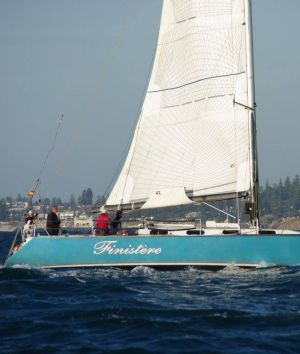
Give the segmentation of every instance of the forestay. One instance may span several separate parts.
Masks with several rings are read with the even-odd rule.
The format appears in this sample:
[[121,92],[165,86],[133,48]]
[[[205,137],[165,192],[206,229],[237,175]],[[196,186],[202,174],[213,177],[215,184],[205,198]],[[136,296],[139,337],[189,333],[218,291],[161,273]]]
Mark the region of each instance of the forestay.
[[244,107],[253,107],[252,67],[251,56],[250,22],[248,3],[244,0],[164,0],[158,41],[152,73],[140,116],[127,157],[118,179],[107,201],[106,205],[139,204],[148,207],[154,207],[192,203],[192,199],[223,199],[228,195],[236,195],[246,193],[252,188],[252,133],[251,110]]

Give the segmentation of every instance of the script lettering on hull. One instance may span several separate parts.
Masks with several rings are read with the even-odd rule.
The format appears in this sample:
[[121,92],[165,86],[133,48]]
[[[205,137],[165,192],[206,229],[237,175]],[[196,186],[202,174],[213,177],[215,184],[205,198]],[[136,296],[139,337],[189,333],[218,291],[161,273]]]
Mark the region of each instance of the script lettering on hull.
[[95,244],[93,253],[98,255],[107,253],[108,254],[113,255],[117,254],[132,255],[137,255],[142,254],[140,255],[154,254],[158,255],[162,252],[162,248],[148,248],[147,245],[142,244],[133,247],[130,243],[127,248],[121,247],[123,248],[118,247],[118,241],[102,241]]

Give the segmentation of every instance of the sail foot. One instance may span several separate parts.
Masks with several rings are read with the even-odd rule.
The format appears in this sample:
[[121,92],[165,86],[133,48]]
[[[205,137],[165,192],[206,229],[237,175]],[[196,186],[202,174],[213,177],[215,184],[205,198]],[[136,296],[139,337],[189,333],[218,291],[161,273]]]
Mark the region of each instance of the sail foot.
[[185,190],[182,186],[178,188],[172,188],[162,189],[158,190],[150,196],[150,197],[142,207],[142,209],[156,208],[174,206],[192,204],[194,203],[191,199],[187,197]]

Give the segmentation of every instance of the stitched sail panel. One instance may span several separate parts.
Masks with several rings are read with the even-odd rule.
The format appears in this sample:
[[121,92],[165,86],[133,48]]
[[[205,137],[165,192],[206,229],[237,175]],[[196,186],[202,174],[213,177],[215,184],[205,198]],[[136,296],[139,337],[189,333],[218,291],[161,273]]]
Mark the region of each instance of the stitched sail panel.
[[188,203],[182,197],[182,190],[188,192],[190,196],[195,197],[248,191],[252,182],[251,178],[251,150],[250,111],[236,102],[249,106],[253,104],[249,101],[247,59],[247,29],[245,5],[244,0],[164,0],[160,30],[152,74],[142,109],[129,152],[119,177],[107,201],[107,205],[115,205],[146,201],[161,190],[173,190],[178,197],[170,198],[170,205]]

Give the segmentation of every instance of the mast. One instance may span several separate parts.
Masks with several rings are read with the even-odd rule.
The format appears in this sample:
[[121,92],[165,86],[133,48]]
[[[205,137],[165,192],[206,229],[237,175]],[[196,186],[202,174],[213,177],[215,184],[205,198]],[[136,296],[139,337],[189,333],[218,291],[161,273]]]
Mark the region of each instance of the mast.
[[252,181],[250,199],[250,205],[248,206],[248,210],[250,218],[250,224],[258,226],[260,217],[259,192],[258,162],[257,150],[256,123],[256,112],[254,76],[254,67],[253,44],[252,10],[251,4],[251,0],[245,0],[245,9],[246,27],[247,25],[246,34],[247,58],[248,96],[249,116],[249,129],[251,145],[250,152],[252,158],[251,159]]

